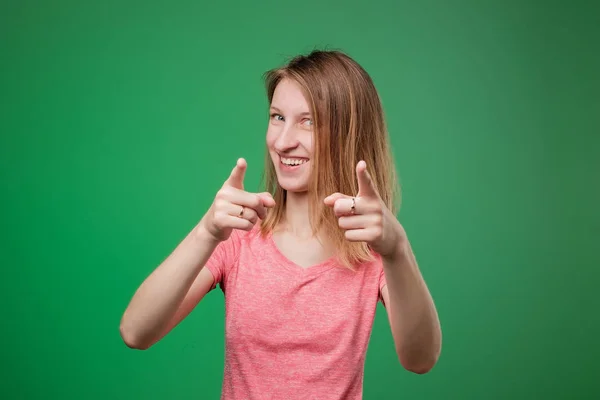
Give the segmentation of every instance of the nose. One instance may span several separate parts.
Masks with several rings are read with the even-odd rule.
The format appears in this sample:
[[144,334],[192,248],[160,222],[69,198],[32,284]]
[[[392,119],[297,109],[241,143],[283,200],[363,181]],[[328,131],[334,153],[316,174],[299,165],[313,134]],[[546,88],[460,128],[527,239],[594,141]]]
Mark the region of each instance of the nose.
[[286,122],[281,129],[274,144],[275,149],[279,152],[284,152],[297,147],[299,143],[296,131],[292,124]]

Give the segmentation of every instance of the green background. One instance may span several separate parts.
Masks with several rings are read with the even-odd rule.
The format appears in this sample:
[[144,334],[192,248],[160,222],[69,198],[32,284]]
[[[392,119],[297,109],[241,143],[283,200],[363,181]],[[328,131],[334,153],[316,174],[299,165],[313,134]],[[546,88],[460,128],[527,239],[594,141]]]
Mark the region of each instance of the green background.
[[119,319],[134,291],[202,216],[239,156],[248,159],[247,189],[257,191],[261,173],[267,110],[260,74],[296,54],[316,48],[343,49],[370,71],[385,105],[404,195],[399,217],[409,234],[441,317],[444,340],[440,363],[426,376],[405,372],[397,361],[383,307],[379,307],[366,363],[364,389],[365,399],[591,399],[600,396],[598,285],[599,281],[600,197],[600,7],[592,2],[474,1],[414,1],[325,2],[308,0],[300,2],[102,1],[3,1],[0,6],[0,143],[2,262],[0,286],[2,365],[0,399],[218,399],[223,365],[223,296],[214,290],[180,327],[146,352],[129,350],[119,338]]

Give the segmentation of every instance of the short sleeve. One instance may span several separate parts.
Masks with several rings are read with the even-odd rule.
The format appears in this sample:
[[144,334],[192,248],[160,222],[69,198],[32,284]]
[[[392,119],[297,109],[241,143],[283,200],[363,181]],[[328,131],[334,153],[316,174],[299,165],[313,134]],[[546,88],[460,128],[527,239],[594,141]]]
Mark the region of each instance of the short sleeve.
[[207,261],[205,266],[212,274],[214,278],[214,283],[210,290],[213,290],[219,283],[223,291],[229,273],[234,265],[237,261],[239,256],[240,242],[240,235],[239,231],[234,229],[228,239],[225,240],[219,243]]

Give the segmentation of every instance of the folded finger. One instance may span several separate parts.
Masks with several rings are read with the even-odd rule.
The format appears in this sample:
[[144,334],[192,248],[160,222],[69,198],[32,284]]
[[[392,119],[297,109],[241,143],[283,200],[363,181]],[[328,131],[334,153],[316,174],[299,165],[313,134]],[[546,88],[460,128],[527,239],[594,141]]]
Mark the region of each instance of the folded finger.
[[244,218],[241,218],[237,216],[233,216],[229,215],[224,217],[226,222],[226,226],[230,228],[243,230],[248,231],[249,231],[254,227],[254,223]]
[[377,202],[372,200],[359,197],[348,197],[346,198],[338,199],[334,206],[334,212],[337,217],[348,215],[354,215],[376,213],[380,212],[381,208]]
[[334,212],[336,216],[340,216],[358,214],[359,203],[359,199],[351,197],[343,197],[345,198],[338,199],[335,203],[334,208]]
[[258,219],[258,213],[253,209],[244,205],[229,203],[225,211],[228,215],[233,216],[239,218],[245,219],[253,223],[256,223]]
[[367,242],[371,241],[374,234],[373,228],[363,228],[361,229],[354,229],[346,230],[344,233],[346,239],[353,242]]
[[233,189],[231,193],[229,200],[231,203],[250,208],[254,210],[257,214],[259,218],[263,219],[266,217],[267,211],[263,203],[263,200],[258,194],[246,192],[242,190],[237,190]]
[[342,216],[338,218],[338,224],[340,228],[348,230],[353,229],[360,229],[365,228],[371,225],[374,219],[369,215],[351,215],[349,216]]

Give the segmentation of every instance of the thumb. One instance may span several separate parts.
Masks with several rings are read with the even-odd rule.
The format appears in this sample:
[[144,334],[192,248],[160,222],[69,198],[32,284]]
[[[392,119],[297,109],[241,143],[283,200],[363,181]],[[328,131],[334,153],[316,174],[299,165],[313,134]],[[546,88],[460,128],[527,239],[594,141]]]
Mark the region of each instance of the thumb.
[[244,188],[244,179],[245,173],[247,166],[245,159],[239,158],[237,162],[225,184],[229,185],[235,188],[243,190]]
[[324,204],[328,206],[333,206],[338,199],[348,197],[348,196],[338,192],[337,192],[327,196],[324,200]]
[[264,193],[258,193],[258,195],[262,201],[263,205],[266,207],[272,207],[276,205],[276,203],[274,199],[271,194],[267,192],[262,192]]

